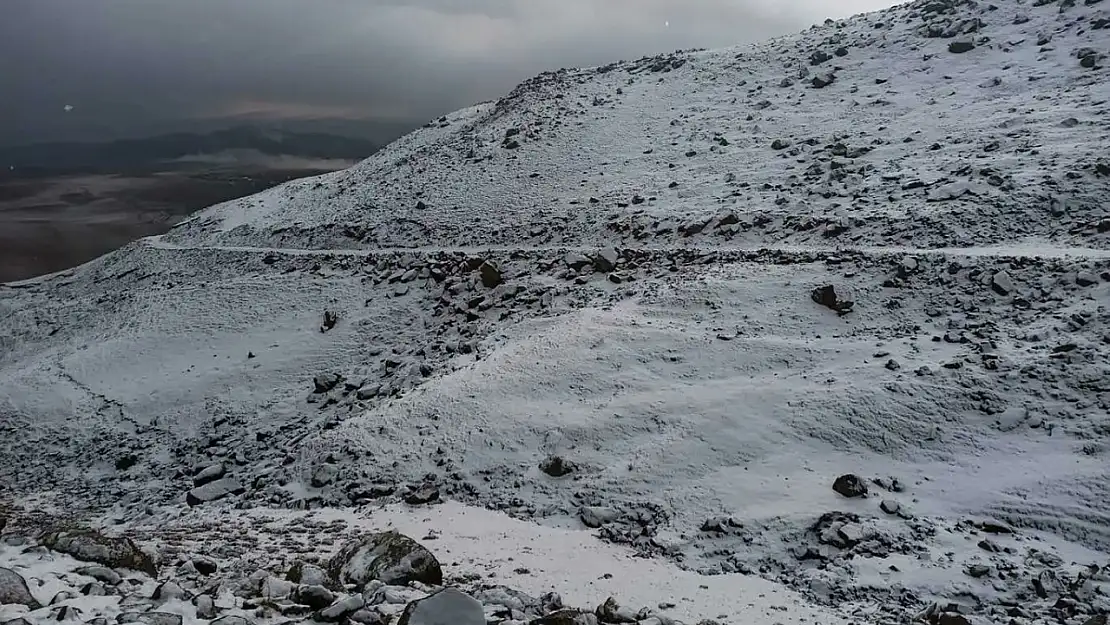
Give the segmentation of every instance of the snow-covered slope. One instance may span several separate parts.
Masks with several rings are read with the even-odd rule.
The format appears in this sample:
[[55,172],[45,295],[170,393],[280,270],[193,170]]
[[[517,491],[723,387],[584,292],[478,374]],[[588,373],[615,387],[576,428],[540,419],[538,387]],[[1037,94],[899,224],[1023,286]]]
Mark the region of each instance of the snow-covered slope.
[[821,25],[798,35],[733,49],[675,54],[538,76],[504,98],[437,119],[350,170],[299,181],[204,211],[164,236],[144,240],[69,272],[0,288],[0,476],[17,504],[29,495],[131,527],[156,525],[189,499],[200,517],[231,502],[244,507],[366,507],[385,501],[438,508],[445,498],[598,537],[706,574],[751,573],[789,586],[856,619],[902,621],[932,604],[994,619],[1060,618],[1077,623],[1107,607],[1104,572],[1075,566],[1110,564],[1110,416],[1110,156],[1109,10],[1100,1],[970,2],[932,0]]

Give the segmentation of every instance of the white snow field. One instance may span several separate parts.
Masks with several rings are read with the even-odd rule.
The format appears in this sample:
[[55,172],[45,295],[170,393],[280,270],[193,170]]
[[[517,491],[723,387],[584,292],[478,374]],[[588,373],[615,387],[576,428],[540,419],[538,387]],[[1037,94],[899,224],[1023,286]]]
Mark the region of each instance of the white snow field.
[[[67,583],[75,595],[39,608],[3,606],[0,618],[70,619],[59,607],[71,600],[83,616],[173,625],[236,615],[261,624],[301,619],[387,621],[438,584],[359,589],[330,580],[339,612],[303,611],[307,585],[279,585],[295,560],[324,563],[345,539],[393,526],[434,552],[452,582],[481,600],[489,622],[748,622],[1104,625],[1110,605],[1110,87],[1110,3],[1088,0],[929,0],[819,25],[797,35],[730,49],[686,52],[540,75],[502,99],[441,117],[349,170],[297,181],[203,211],[172,230],[66,272],[0,287],[0,518],[8,519],[1,564],[26,578],[39,604]],[[154,593],[155,581],[140,573],[92,601],[75,566],[36,532],[77,523],[136,540],[183,593]],[[540,596],[552,590],[590,613],[558,613]],[[187,563],[204,556],[219,563],[218,573],[199,576]],[[488,588],[501,584],[530,595],[524,600]],[[611,595],[632,611],[598,607]]]

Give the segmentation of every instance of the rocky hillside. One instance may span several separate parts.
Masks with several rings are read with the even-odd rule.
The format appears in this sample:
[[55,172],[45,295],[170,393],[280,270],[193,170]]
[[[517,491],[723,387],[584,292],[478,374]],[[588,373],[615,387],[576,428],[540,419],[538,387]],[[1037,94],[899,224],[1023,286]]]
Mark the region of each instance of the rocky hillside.
[[[349,541],[419,518],[411,537],[457,534],[458,575],[483,574],[482,543],[503,546],[498,563],[542,553],[619,551],[584,573],[518,564],[499,573],[532,597],[573,586],[576,604],[600,605],[612,594],[644,606],[676,591],[650,585],[647,571],[660,565],[683,594],[637,615],[593,611],[602,622],[750,620],[1104,625],[1110,557],[1110,308],[1110,173],[1107,75],[1108,7],[1079,0],[986,3],[933,0],[819,25],[798,35],[734,49],[686,52],[538,76],[504,98],[434,120],[356,166],[213,207],[172,230],[70,271],[0,288],[0,474],[18,523],[33,528],[48,508],[169,552],[189,532],[209,531],[236,556],[282,580],[304,546],[260,540],[260,528],[233,520],[300,512],[362,522]],[[600,596],[608,566],[633,554],[644,583]],[[720,583],[746,603],[782,592],[782,616],[724,606]],[[282,619],[251,588],[226,605],[256,619]],[[534,621],[549,612],[538,598],[519,614],[485,615],[492,622]],[[368,603],[367,579],[339,593]],[[460,530],[458,512],[489,515]],[[341,546],[314,551],[319,566]],[[480,587],[453,583],[482,602]]]

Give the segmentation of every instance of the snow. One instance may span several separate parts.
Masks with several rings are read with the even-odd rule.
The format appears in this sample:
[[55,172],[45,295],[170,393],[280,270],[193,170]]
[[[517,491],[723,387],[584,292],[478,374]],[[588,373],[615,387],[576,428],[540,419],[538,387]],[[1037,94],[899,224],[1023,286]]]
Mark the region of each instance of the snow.
[[[1107,609],[1105,581],[1075,570],[1110,562],[1110,420],[1110,221],[1106,69],[1080,65],[1078,50],[1108,51],[1101,4],[1007,2],[919,2],[826,25],[754,46],[690,52],[541,75],[502,98],[436,119],[349,170],[298,181],[203,211],[177,227],[71,270],[0,287],[0,469],[14,527],[33,527],[54,516],[132,534],[169,558],[206,551],[238,554],[241,578],[261,567],[278,575],[300,553],[327,555],[347,533],[278,531],[308,518],[366,531],[392,525],[425,542],[457,576],[496,573],[498,582],[532,594],[557,589],[570,605],[594,607],[611,595],[634,609],[670,600],[679,619],[907,622],[937,604],[959,603],[976,620],[1010,619],[1015,604],[1036,618],[1058,618],[1060,592],[1031,590],[1046,575],[1083,589],[1068,624]],[[195,474],[218,462],[246,492],[186,508]],[[970,52],[949,53],[950,38],[925,35],[952,26],[979,26]],[[856,304],[843,316],[812,301],[811,290],[828,285]],[[868,497],[847,499],[831,489],[837,476],[852,473],[869,486]],[[314,377],[340,375],[334,390],[315,392]],[[557,456],[570,473],[555,478],[541,469]],[[0,562],[46,566],[9,549]],[[836,82],[817,90],[808,79],[831,70]],[[991,535],[986,519],[1009,524],[1013,534]],[[818,49],[833,58],[811,66]]]

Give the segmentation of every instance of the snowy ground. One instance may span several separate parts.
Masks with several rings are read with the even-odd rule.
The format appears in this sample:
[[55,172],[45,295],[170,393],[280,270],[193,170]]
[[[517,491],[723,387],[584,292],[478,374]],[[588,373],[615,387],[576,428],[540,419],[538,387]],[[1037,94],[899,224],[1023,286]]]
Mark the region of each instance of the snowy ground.
[[[419,538],[433,528],[459,574],[495,572],[506,585],[534,594],[557,588],[571,605],[593,606],[612,593],[630,604],[676,603],[670,617],[744,622],[781,603],[789,607],[775,620],[901,622],[911,619],[1082,623],[1108,609],[1105,566],[1110,565],[1110,212],[1107,8],[1067,0],[1043,3],[921,2],[829,24],[753,47],[670,55],[537,77],[506,97],[432,122],[350,170],[296,182],[211,209],[169,232],[61,274],[0,287],[0,458],[14,526],[47,522],[60,509],[72,520],[100,519],[164,552],[203,526],[217,545],[249,543],[239,557],[276,573],[289,565],[246,520],[302,509],[356,526],[393,523]],[[845,474],[858,475],[868,496],[847,497],[832,485]],[[541,564],[528,559],[571,549],[597,556]],[[838,297],[824,306],[811,295],[828,284]],[[506,551],[519,563],[533,574],[506,573]]]

